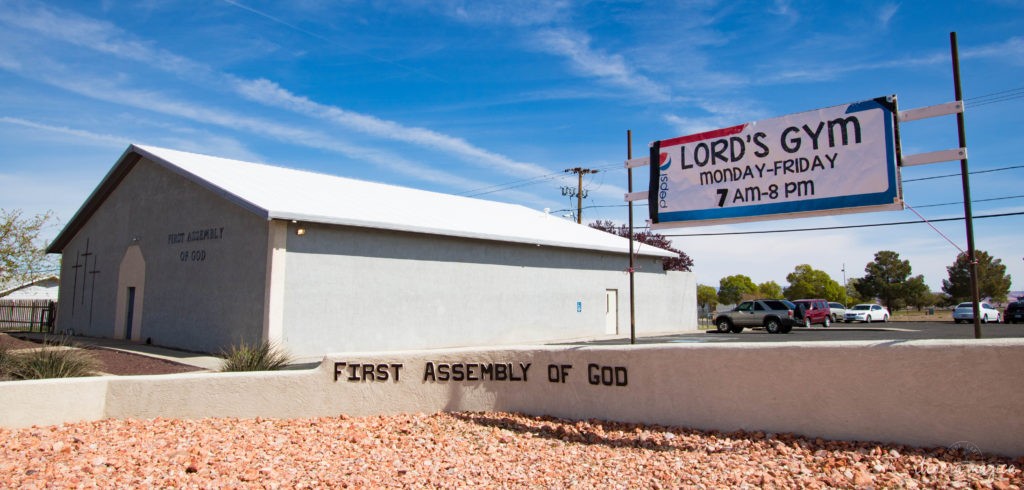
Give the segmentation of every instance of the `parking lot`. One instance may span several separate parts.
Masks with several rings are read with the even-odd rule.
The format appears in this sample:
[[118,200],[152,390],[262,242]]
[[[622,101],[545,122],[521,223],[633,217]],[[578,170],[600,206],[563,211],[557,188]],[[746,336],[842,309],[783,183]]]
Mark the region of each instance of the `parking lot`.
[[[911,321],[913,322],[863,323],[842,323],[826,328],[817,325],[811,328],[795,327],[790,334],[769,334],[762,329],[745,329],[741,334],[722,333],[712,330],[684,334],[646,337],[637,337],[637,343],[711,343],[734,342],[784,342],[865,340],[874,341],[888,341],[934,339],[974,339],[974,324],[955,324],[951,321],[943,322],[933,322]],[[1024,324],[998,324],[990,323],[981,325],[982,339],[1003,338],[1024,338]],[[630,342],[628,338],[583,342],[576,342],[572,344],[601,345],[617,345]]]

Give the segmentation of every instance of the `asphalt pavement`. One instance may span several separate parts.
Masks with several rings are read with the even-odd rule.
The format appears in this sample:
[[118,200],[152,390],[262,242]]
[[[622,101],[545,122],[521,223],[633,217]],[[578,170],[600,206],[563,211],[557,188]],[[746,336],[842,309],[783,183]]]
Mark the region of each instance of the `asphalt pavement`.
[[[810,328],[796,327],[788,334],[769,334],[763,329],[745,329],[740,333],[720,333],[715,330],[702,331],[694,333],[638,337],[637,344],[678,343],[778,342],[833,341],[852,341],[856,340],[879,341],[935,339],[974,339],[974,324],[955,324],[951,322],[904,322],[834,324],[827,328],[816,325]],[[1005,338],[1024,338],[1024,324],[998,324],[990,323],[981,325],[982,339]],[[630,343],[628,338],[618,339],[558,343],[562,345],[618,345]]]

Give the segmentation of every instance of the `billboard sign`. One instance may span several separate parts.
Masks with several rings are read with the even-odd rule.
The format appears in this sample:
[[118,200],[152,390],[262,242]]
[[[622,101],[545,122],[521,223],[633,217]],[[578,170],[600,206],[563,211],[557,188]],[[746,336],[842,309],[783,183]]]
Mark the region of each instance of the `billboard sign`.
[[654,228],[665,228],[861,212],[903,209],[898,174],[894,130],[894,98],[881,98],[799,113],[686,136],[652,142],[650,164],[651,175],[648,198],[651,221]]

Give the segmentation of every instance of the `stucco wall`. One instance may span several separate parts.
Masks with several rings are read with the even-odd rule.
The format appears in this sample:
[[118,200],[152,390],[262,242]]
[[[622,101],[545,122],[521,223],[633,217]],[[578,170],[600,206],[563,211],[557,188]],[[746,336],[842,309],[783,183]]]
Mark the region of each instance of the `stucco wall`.
[[99,337],[114,337],[117,317],[127,312],[117,310],[118,296],[125,305],[125,284],[118,285],[119,267],[129,246],[138,245],[145,263],[145,285],[133,284],[144,297],[141,325],[134,321],[135,338],[150,339],[157,344],[191,350],[216,352],[222,347],[241,341],[259,341],[262,328],[268,222],[174,173],[143,159],[125,177],[62,252],[62,276],[57,328]]
[[[295,417],[449,411],[511,411],[576,419],[595,418],[727,431],[740,429],[795,433],[831,439],[877,441],[941,447],[967,442],[987,453],[1021,456],[1024,449],[1024,339],[879,342],[811,342],[780,344],[688,344],[593,347],[522,347],[331,355],[317,369],[302,371],[90,378],[77,380],[0,382],[0,425],[14,427],[111,417],[151,418],[246,417]],[[473,372],[472,379],[455,380],[458,372]],[[70,403],[68,397],[80,398],[83,403]]]
[[[503,344],[605,336],[606,290],[616,290],[618,336],[629,336],[628,256],[603,253],[357,228],[301,224],[306,234],[297,236],[291,224],[288,235],[283,340],[292,353],[300,356],[335,351],[408,349]],[[638,333],[696,330],[696,303],[693,273],[664,273],[659,259],[640,257],[636,276]]]

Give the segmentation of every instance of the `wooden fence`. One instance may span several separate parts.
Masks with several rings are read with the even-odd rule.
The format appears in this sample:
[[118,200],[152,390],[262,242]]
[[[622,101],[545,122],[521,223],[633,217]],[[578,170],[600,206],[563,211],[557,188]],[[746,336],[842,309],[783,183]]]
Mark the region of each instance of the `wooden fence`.
[[52,332],[56,314],[56,302],[48,300],[8,300],[0,299],[0,331],[7,331]]

